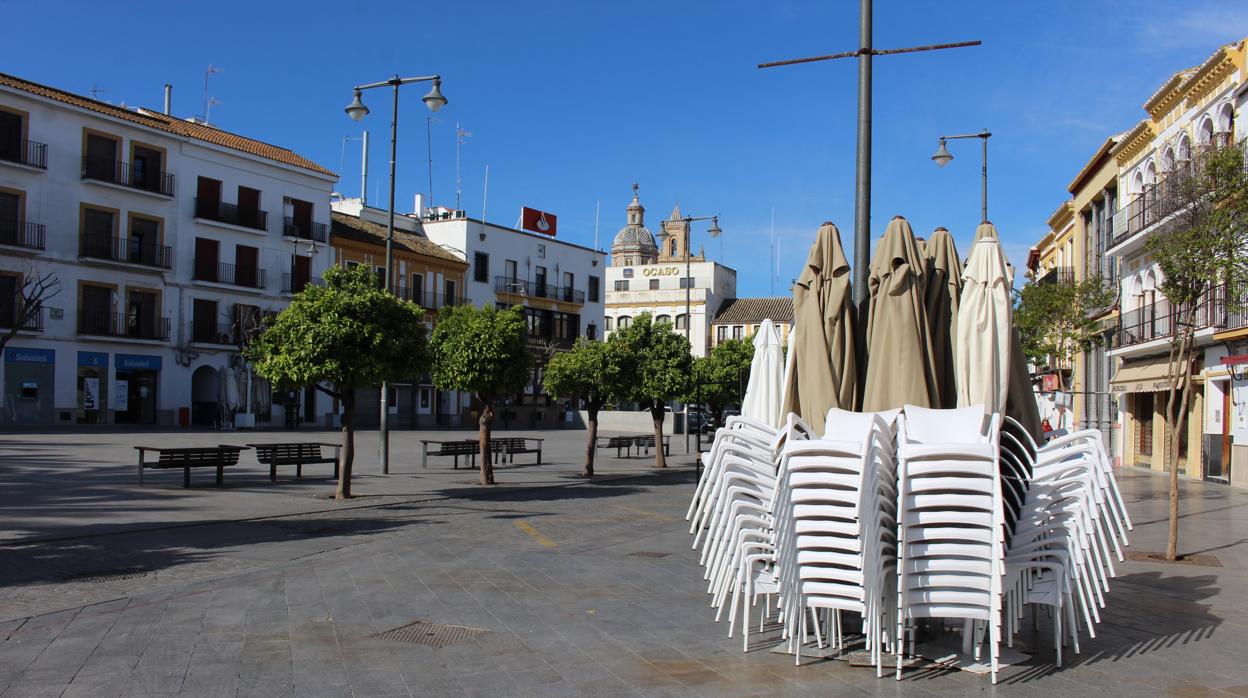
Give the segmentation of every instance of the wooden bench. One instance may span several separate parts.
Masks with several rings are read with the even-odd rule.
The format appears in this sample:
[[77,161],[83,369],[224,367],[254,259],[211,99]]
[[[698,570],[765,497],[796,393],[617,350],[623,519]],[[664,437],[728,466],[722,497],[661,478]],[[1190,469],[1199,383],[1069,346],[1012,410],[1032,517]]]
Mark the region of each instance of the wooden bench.
[[[514,463],[514,454],[535,453],[537,457],[536,463],[541,465],[542,447],[544,439],[531,437],[507,437],[491,440],[491,450],[500,457],[506,458],[508,463]],[[530,447],[528,442],[536,442],[536,446]]]
[[[302,465],[333,463],[333,478],[338,478],[338,455],[341,445],[333,443],[310,442],[288,443],[248,444],[248,446],[255,449],[258,462],[268,465],[270,470],[270,480],[275,482],[277,465],[296,465],[296,478],[302,478]],[[321,446],[334,447],[334,456],[323,456],[321,450]]]
[[[454,468],[458,469],[458,457],[467,456],[470,460],[470,467],[475,467],[475,460],[480,451],[479,441],[475,440],[449,441],[442,441],[422,440],[422,468],[427,468],[427,460],[429,456],[450,456],[454,458]],[[429,444],[437,445],[437,451],[429,451]],[[490,450],[494,450],[492,441]]]
[[609,437],[598,437],[598,441],[596,448],[606,449],[615,448],[617,451],[617,458],[621,457],[620,453],[622,449],[626,457],[631,455],[631,450],[634,446],[637,437],[633,436],[611,436]]
[[[138,446],[133,447],[139,451],[138,470],[138,479],[141,487],[144,483],[144,468],[169,469],[181,468],[184,472],[184,487],[190,488],[190,472],[192,467],[212,467],[216,469],[216,484],[219,488],[223,483],[223,467],[234,465],[238,463],[240,453],[248,448],[237,446],[219,445],[206,447],[187,447],[173,448]],[[155,452],[158,456],[155,461],[146,460],[147,452]]]
[[[652,435],[634,437],[634,445],[638,450],[640,454],[641,449],[645,449],[645,455],[649,455],[650,448],[654,448],[656,436]],[[665,456],[670,456],[670,443],[671,435],[663,435],[663,451]]]

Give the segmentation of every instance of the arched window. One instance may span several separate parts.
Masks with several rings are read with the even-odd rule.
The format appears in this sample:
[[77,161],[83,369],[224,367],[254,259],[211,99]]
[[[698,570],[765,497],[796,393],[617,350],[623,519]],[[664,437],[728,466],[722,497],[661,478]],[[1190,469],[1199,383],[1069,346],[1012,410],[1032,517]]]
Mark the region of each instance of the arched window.
[[675,329],[680,330],[684,330],[687,326],[688,316],[684,313],[676,315]]
[[608,332],[612,331],[613,327],[613,318],[607,315],[604,319],[604,331]]
[[1186,134],[1183,134],[1179,140],[1177,152],[1177,159],[1181,164],[1190,161],[1191,151],[1190,140]]
[[1161,169],[1163,173],[1170,173],[1174,168],[1176,158],[1174,150],[1172,147],[1167,147],[1162,156],[1161,161]]
[[1205,147],[1211,145],[1213,141],[1214,125],[1212,119],[1206,118],[1200,125],[1197,132],[1197,142],[1199,146]]
[[1144,182],[1145,186],[1151,186],[1157,183],[1157,175],[1156,166],[1153,160],[1149,160],[1146,166],[1144,174]]
[[627,329],[631,324],[631,316],[620,316],[617,319],[618,330],[623,330]]
[[1231,104],[1227,103],[1219,107],[1216,117],[1215,137],[1219,146],[1225,146],[1229,144],[1231,135],[1234,129],[1234,111]]
[[655,323],[666,323],[670,324],[672,322],[672,318],[670,315],[662,314],[655,317]]
[[1138,195],[1142,193],[1144,189],[1144,181],[1142,173],[1137,170],[1133,176],[1131,181],[1130,192],[1133,195]]

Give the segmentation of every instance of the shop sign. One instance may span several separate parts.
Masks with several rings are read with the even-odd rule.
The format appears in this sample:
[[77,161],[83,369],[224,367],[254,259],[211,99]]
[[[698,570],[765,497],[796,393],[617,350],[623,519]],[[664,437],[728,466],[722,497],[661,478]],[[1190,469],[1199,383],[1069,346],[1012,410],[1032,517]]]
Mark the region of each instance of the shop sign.
[[109,361],[107,353],[99,352],[78,351],[78,366],[84,367],[107,368]]
[[643,269],[643,276],[650,277],[657,277],[676,276],[681,274],[681,269],[677,266],[673,266],[669,267],[648,267]]
[[1059,383],[1057,374],[1053,373],[1043,375],[1042,380],[1042,390],[1045,392],[1054,392],[1058,390],[1058,383]]
[[527,207],[522,207],[521,218],[521,229],[529,231],[554,236],[556,235],[557,227],[557,216],[550,213]]
[[37,364],[55,364],[55,351],[50,349],[37,349],[10,347],[5,350],[5,362],[10,363]]
[[117,370],[148,370],[159,371],[162,367],[162,358],[158,356],[121,354],[116,354],[115,357]]
[[112,410],[124,412],[128,410],[128,380],[115,380],[110,398],[110,406]]

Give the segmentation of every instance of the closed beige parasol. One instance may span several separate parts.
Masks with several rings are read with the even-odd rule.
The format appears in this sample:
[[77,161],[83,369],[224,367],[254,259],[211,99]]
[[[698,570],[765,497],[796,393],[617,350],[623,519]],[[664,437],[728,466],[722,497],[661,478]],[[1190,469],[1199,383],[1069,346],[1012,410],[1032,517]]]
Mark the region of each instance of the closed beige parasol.
[[794,286],[794,326],[791,340],[792,366],[787,376],[783,413],[793,412],[804,418],[816,432],[822,434],[827,411],[831,408],[853,409],[857,400],[857,372],[854,341],[854,316],[850,283],[850,269],[835,225],[826,221],[819,229],[802,272]]
[[936,228],[924,247],[927,281],[925,303],[930,329],[937,383],[940,396],[939,407],[947,409],[957,407],[956,381],[954,372],[959,301],[962,290],[962,265],[952,236],[946,228]]
[[940,404],[925,298],[926,294],[925,259],[921,255],[910,224],[900,216],[892,219],[876,249],[869,276],[869,314],[866,333],[867,366],[861,411],[880,411],[902,407],[907,404],[923,407],[934,407]]

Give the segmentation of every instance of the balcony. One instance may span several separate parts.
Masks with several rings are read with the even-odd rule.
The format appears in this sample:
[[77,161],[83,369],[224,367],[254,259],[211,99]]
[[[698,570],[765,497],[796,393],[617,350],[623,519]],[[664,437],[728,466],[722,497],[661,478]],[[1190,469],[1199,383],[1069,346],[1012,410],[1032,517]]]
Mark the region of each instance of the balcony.
[[407,287],[399,287],[395,292],[398,297],[411,301],[427,310],[435,311],[443,307],[464,305],[469,303],[464,296],[453,296],[425,291],[415,291]]
[[282,293],[290,294],[302,292],[308,285],[325,286],[324,280],[318,277],[307,277],[299,275],[293,275],[288,273],[282,275]]
[[108,183],[170,197],[174,196],[174,174],[162,171],[151,171],[142,167],[136,167],[130,163],[104,158],[85,156],[82,159],[82,171],[81,178]]
[[45,170],[47,169],[47,145],[25,139],[9,140],[0,142],[0,161],[9,162]]
[[0,220],[0,245],[7,245],[21,247],[34,250],[45,250],[45,225],[14,219],[8,220]]
[[190,327],[191,341],[198,343],[225,345],[237,346],[237,335],[233,323],[214,323],[192,322]]
[[172,247],[142,243],[136,240],[89,233],[84,233],[80,239],[80,257],[113,261],[165,269],[172,268]]
[[240,209],[237,205],[216,201],[197,199],[195,201],[195,217],[206,220],[262,231],[267,230],[267,212],[257,209]]
[[1036,283],[1041,284],[1067,284],[1074,283],[1075,279],[1074,270],[1072,267],[1054,267],[1046,271],[1038,277]]
[[[1180,308],[1163,298],[1139,308],[1118,315],[1118,326],[1111,343],[1110,349],[1117,349],[1171,337],[1179,326]],[[1213,287],[1204,294],[1197,304],[1195,312],[1195,329],[1223,329],[1229,321],[1224,287]]]
[[193,280],[224,284],[246,288],[264,290],[267,286],[266,270],[255,267],[238,267],[232,264],[204,262],[193,260]]
[[130,316],[116,313],[102,312],[85,308],[78,313],[78,334],[88,335],[149,340],[168,341],[170,332],[170,322],[169,318]]
[[0,310],[0,329],[8,330],[12,328],[15,321],[20,321],[19,331],[32,332],[42,332],[44,328],[44,313],[42,307],[30,317],[22,317],[21,309],[15,301],[14,303]]
[[585,304],[585,292],[568,287],[562,287],[503,276],[499,276],[495,278],[495,293],[516,295],[554,300],[568,303]]
[[324,223],[297,221],[292,217],[284,217],[283,235],[286,237],[309,240],[322,243],[328,242],[328,226]]

